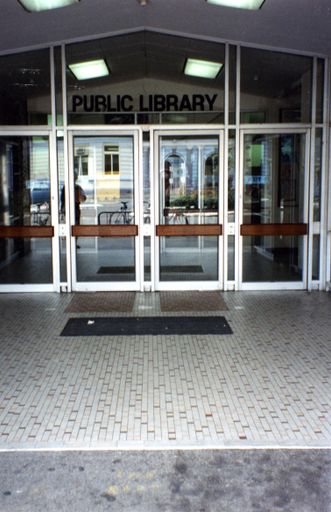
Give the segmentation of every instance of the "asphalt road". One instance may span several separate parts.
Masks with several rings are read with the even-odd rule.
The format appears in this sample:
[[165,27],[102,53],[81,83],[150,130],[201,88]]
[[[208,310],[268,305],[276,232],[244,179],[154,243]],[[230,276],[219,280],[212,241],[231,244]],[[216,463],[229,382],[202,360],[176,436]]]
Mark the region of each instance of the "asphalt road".
[[195,451],[118,451],[96,452],[0,452],[0,512],[97,512],[101,511],[166,512],[331,512],[331,450],[199,450]]

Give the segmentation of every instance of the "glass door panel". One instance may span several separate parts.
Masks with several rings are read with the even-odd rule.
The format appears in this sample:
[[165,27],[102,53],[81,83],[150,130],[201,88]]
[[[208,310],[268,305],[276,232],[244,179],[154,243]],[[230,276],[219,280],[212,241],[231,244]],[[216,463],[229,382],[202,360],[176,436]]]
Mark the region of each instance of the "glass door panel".
[[[73,160],[73,173],[71,185],[71,207],[72,233],[75,240],[75,245],[76,289],[116,289],[116,284],[122,283],[121,289],[136,289],[138,285],[136,237],[138,233],[136,205],[136,142],[134,134],[101,135],[74,135],[72,144]],[[65,205],[65,189],[61,195],[61,204]]]
[[174,132],[170,134],[160,134],[157,139],[158,194],[158,223],[157,227],[159,263],[158,268],[158,286],[162,288],[162,283],[168,282],[208,282],[207,286],[212,286],[211,282],[218,284],[220,279],[219,264],[219,238],[222,233],[222,225],[220,219],[220,169],[219,165],[220,151],[220,138],[218,134],[188,134]]
[[51,222],[51,196],[49,154],[49,136],[0,136],[0,150],[1,154],[0,163],[0,285],[28,286],[43,290],[42,286],[52,289],[53,281],[52,248],[52,239],[54,232]]
[[302,286],[305,278],[307,221],[308,217],[306,177],[306,133],[245,133],[243,137],[242,223],[241,227],[242,243],[242,283],[258,283],[297,282]]

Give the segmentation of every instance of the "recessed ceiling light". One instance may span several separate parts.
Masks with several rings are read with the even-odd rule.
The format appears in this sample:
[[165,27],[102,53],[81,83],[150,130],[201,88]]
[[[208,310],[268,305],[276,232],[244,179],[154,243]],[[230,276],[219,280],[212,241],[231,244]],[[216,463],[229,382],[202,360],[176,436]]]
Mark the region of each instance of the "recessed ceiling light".
[[82,62],[68,65],[70,69],[74,75],[78,80],[84,80],[101,77],[109,75],[109,70],[107,65],[104,59]]
[[71,5],[80,1],[81,0],[18,0],[26,10],[30,12],[47,10],[59,8]]
[[214,79],[218,74],[224,65],[221,63],[210,61],[189,58],[186,61],[184,71],[185,75]]
[[256,10],[260,9],[265,0],[206,0],[208,4],[209,3],[222,6],[237,8]]

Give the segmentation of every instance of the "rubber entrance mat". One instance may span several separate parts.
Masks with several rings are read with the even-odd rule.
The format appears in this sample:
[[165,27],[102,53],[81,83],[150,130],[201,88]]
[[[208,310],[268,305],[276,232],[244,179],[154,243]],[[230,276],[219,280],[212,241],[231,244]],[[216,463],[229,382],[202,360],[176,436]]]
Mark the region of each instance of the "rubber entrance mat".
[[107,292],[85,293],[74,293],[70,303],[66,309],[66,312],[73,313],[106,312],[106,313],[113,312],[117,312],[121,313],[132,312],[135,299],[135,292]]
[[189,311],[222,311],[229,310],[219,291],[165,291],[160,293],[160,307],[162,312]]
[[88,319],[89,318],[73,318],[69,320],[60,336],[111,336],[120,335],[124,336],[139,335],[225,335],[232,334],[232,330],[225,318],[220,316],[196,317],[180,317],[100,317]]

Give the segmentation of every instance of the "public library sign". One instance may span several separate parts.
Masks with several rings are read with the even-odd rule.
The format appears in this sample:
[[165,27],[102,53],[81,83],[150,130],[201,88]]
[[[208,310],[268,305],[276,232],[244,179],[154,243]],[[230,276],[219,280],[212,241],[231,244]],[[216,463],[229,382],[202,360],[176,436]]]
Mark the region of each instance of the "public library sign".
[[71,111],[74,113],[81,113],[90,112],[94,113],[127,112],[176,112],[189,111],[193,112],[198,111],[213,112],[218,95],[216,94],[184,94],[180,96],[175,94],[158,94],[140,95],[136,98],[128,94],[120,95],[104,95],[100,94],[92,95],[82,95],[74,94],[71,99]]

